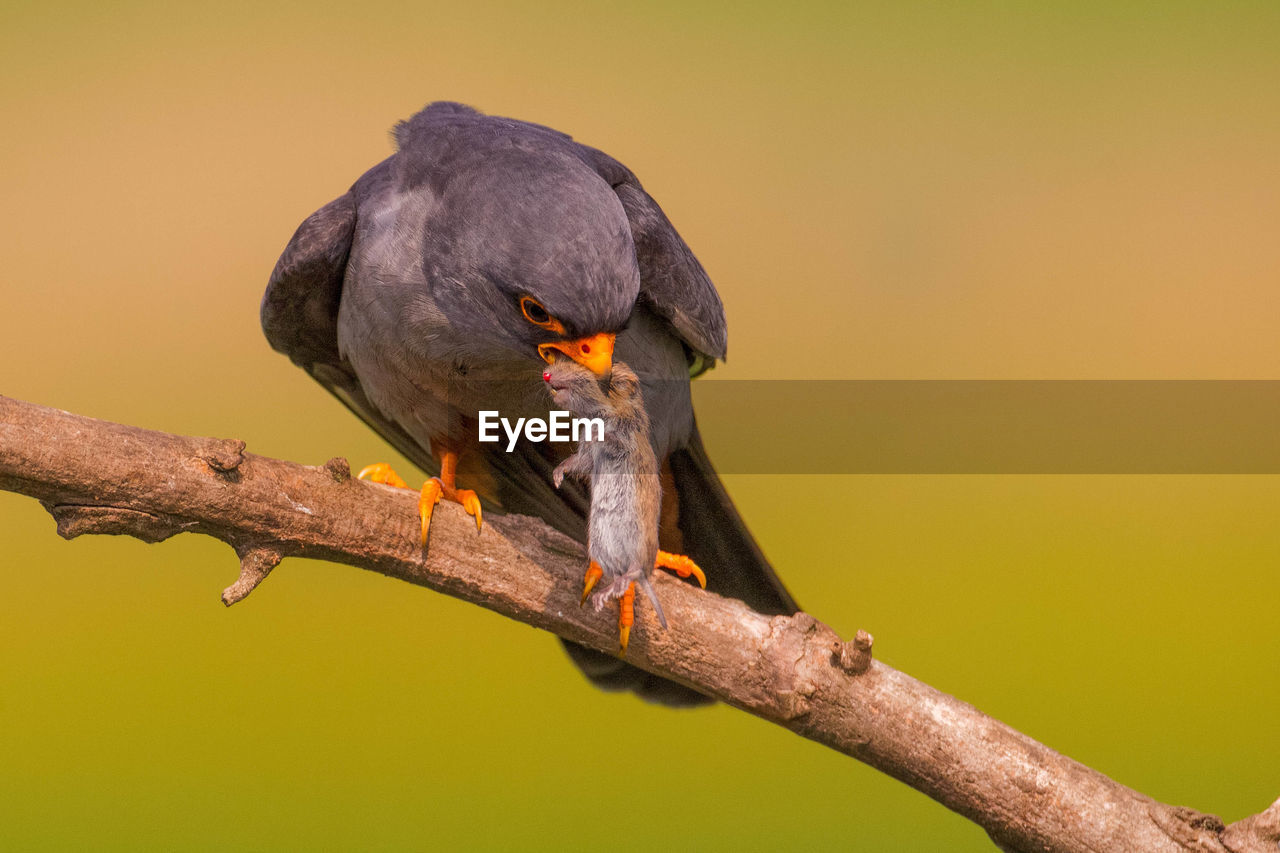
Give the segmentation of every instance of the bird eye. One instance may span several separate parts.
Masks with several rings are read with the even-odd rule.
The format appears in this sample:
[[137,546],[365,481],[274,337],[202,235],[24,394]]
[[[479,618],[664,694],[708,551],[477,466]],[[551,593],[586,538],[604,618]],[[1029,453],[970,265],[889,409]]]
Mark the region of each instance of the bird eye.
[[563,326],[553,317],[546,310],[538,301],[529,296],[525,296],[520,299],[520,306],[523,316],[531,323],[542,328],[560,333],[564,331]]
[[542,325],[548,323],[551,318],[549,314],[542,305],[532,298],[527,296],[520,299],[520,305],[523,315],[531,322],[537,325]]

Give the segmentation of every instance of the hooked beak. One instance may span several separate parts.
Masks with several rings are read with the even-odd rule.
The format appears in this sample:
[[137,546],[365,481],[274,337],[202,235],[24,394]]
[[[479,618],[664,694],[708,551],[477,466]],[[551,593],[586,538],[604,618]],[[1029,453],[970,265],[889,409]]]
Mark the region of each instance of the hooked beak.
[[612,333],[602,333],[570,341],[560,341],[538,345],[538,354],[548,363],[552,363],[555,357],[553,353],[557,351],[567,356],[590,370],[598,376],[607,375],[611,369],[616,335]]

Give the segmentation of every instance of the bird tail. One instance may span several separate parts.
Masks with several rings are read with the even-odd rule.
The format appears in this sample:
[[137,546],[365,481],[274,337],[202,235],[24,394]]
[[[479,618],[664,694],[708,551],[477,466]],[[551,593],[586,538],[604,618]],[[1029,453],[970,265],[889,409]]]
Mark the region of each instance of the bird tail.
[[769,615],[793,614],[800,609],[778,577],[738,513],[712,465],[695,424],[690,440],[686,447],[670,455],[669,462],[678,498],[678,526],[681,533],[683,549],[706,573],[708,590],[743,601],[756,611]]

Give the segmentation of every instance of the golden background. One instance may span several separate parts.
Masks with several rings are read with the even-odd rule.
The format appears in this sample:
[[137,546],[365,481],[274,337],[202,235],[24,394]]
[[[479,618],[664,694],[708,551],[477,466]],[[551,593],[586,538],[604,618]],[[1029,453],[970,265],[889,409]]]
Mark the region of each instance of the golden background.
[[[1280,6],[1269,3],[887,4],[312,4],[244,4],[7,4],[0,13],[1,393],[107,419],[172,431],[245,438],[251,451],[315,464],[340,453],[358,464],[394,456],[335,401],[263,342],[256,307],[272,265],[298,223],[389,152],[388,128],[430,100],[447,98],[563,129],[627,162],[662,204],[718,283],[730,317],[730,360],[716,378],[1277,378],[1280,374]],[[12,849],[445,848],[991,850],[981,831],[904,786],[837,754],[725,707],[679,714],[590,690],[548,636],[440,595],[344,567],[289,559],[248,601],[225,611],[217,597],[237,572],[230,548],[185,536],[157,546],[105,536],[62,542],[36,502],[4,493],[0,500],[0,843]],[[1147,794],[1237,819],[1272,802],[1278,791],[1280,477],[744,476],[727,478],[745,516],[801,603],[845,635],[868,628],[881,658]]]

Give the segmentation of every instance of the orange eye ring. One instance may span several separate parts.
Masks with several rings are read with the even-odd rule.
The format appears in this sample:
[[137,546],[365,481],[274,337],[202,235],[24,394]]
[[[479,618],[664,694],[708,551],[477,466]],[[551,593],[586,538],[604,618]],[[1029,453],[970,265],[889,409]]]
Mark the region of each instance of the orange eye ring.
[[546,310],[538,301],[529,296],[522,296],[519,302],[522,314],[527,321],[538,327],[560,334],[564,334],[565,330],[562,324],[551,315]]

